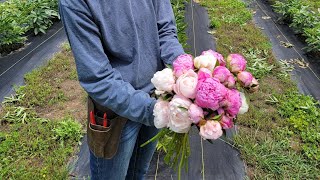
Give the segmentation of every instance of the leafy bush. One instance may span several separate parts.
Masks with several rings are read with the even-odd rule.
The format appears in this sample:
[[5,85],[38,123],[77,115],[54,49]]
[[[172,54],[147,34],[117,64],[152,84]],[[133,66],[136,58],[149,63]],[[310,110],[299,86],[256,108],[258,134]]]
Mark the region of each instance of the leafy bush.
[[29,17],[31,20],[31,25],[34,30],[34,34],[36,35],[40,32],[45,33],[46,31],[53,23],[52,19],[57,18],[59,18],[57,7],[57,3],[52,3],[57,1],[43,0],[37,0],[38,3],[33,3],[31,4],[32,10],[29,15]]
[[18,10],[17,6],[13,3],[10,2],[6,3],[0,3],[0,10],[1,14],[0,19],[0,46],[8,45],[16,43],[22,43],[27,39],[23,36],[28,29],[29,28],[26,17],[24,17],[22,12]]
[[298,0],[285,0],[283,1],[275,1],[277,2],[273,5],[274,7],[276,12],[280,13],[283,17],[283,19],[288,20],[290,23],[290,27],[292,27],[295,32],[301,34],[306,37],[306,41],[308,45],[306,48],[307,51],[320,51],[320,42],[319,38],[320,30],[320,11],[316,12],[312,11],[310,6],[304,4],[302,1]]
[[306,41],[308,44],[307,50],[310,51],[314,49],[316,49],[320,51],[320,22],[316,27],[312,28],[306,28],[304,34],[305,32],[306,40]]
[[15,44],[20,44],[24,43],[26,39],[25,35],[29,30],[33,30],[33,31],[36,36],[39,32],[45,33],[48,28],[53,24],[53,19],[59,18],[58,11],[58,4],[57,0],[9,0],[0,4],[0,10],[1,14],[0,19],[0,52],[10,51],[9,47]]

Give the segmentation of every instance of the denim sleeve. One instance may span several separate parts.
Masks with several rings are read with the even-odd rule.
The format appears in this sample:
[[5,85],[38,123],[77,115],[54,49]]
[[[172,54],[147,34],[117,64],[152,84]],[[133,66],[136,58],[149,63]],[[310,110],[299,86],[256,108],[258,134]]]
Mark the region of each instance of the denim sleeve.
[[170,0],[158,0],[157,3],[157,22],[159,37],[160,45],[160,49],[161,59],[167,64],[172,64],[172,63],[179,55],[184,54],[184,51],[182,46],[179,42],[177,36],[177,30],[176,26],[173,12]]
[[105,52],[100,38],[101,36],[98,28],[94,22],[89,12],[84,12],[73,9],[60,3],[59,8],[60,13],[68,39],[70,43],[77,67],[78,77],[81,85],[85,90],[95,101],[104,106],[107,107],[115,112],[119,115],[127,118],[133,121],[139,122],[149,126],[153,126],[153,110],[156,100],[150,97],[149,93],[139,90],[135,90],[130,83],[123,81],[122,77],[119,71],[118,71],[112,67]]

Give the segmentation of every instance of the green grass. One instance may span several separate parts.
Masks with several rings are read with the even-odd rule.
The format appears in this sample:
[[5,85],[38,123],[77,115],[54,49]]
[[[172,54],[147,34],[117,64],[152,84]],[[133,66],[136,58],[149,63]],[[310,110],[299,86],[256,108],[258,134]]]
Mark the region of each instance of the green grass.
[[[68,97],[64,95],[67,91],[63,89],[63,83],[74,79],[74,65],[72,56],[70,50],[65,48],[62,52],[57,54],[46,66],[37,69],[26,75],[26,86],[18,87],[16,95],[6,98],[2,105],[2,109],[0,113],[0,179],[68,179],[68,162],[75,151],[82,135],[82,126],[77,119],[71,115],[64,115],[63,110],[59,110],[59,107],[69,108],[66,104]],[[48,119],[40,116],[38,111],[50,111],[58,108],[57,112],[62,114],[60,118]]]
[[235,137],[235,142],[240,150],[242,157],[247,165],[247,174],[249,178],[256,179],[315,179],[320,178],[319,173],[320,167],[319,163],[320,135],[320,111],[317,102],[311,97],[299,94],[295,83],[291,81],[289,73],[292,67],[285,63],[278,63],[273,56],[270,42],[254,24],[251,20],[252,18],[251,13],[246,4],[238,0],[230,0],[226,1],[220,0],[213,1],[207,0],[203,0],[199,2],[207,8],[211,22],[212,27],[217,32],[213,35],[217,38],[217,51],[221,53],[225,56],[231,53],[241,53],[248,59],[248,68],[259,80],[260,84],[260,88],[259,92],[252,94],[247,94],[250,104],[249,112],[243,115],[239,116],[237,122],[240,126],[240,131],[239,135]]
[[77,79],[76,73],[76,69],[72,60],[72,56],[69,50],[62,53],[57,54],[47,65],[40,68],[36,69],[30,73],[26,74],[25,77],[26,86],[21,86],[17,88],[17,94],[25,94],[23,105],[28,106],[38,106],[42,107],[59,102],[67,101],[68,99],[60,88],[60,83],[68,79],[75,80]]

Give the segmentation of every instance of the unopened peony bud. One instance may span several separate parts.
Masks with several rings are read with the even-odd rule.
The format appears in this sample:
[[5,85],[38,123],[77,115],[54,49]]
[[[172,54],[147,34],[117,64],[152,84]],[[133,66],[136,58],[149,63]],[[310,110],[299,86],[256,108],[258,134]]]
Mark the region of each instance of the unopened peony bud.
[[238,80],[243,87],[249,87],[251,85],[253,78],[252,74],[246,71],[243,71],[239,73],[238,74],[237,76]]
[[244,71],[246,68],[246,64],[247,62],[244,57],[238,54],[230,54],[227,59],[227,66],[232,73],[237,73],[241,71]]

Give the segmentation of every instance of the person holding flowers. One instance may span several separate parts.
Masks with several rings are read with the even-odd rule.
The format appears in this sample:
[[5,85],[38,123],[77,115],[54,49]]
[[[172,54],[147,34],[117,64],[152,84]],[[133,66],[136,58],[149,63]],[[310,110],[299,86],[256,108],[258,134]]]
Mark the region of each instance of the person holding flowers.
[[[106,137],[114,137],[110,134],[114,123],[118,123],[118,119],[110,120],[111,126],[93,130],[88,127],[88,142],[90,150],[90,159],[91,179],[106,179],[111,180],[134,179],[142,179],[146,173],[155,148],[155,143],[151,143],[141,149],[140,145],[144,142],[156,135],[158,131],[154,126],[154,119],[153,110],[156,103],[156,99],[149,97],[154,88],[150,80],[156,72],[164,69],[165,64],[170,64],[181,55],[181,62],[185,57],[192,59],[184,51],[177,39],[175,22],[170,0],[109,1],[93,0],[59,0],[59,9],[66,33],[76,62],[78,77],[81,85],[96,105],[105,107],[119,116],[128,119],[119,133],[120,137],[107,140]],[[172,91],[175,79],[169,76],[170,72],[165,70],[160,79],[166,79],[166,83],[158,86],[157,93]],[[167,102],[159,103],[156,108],[164,106],[176,109],[181,105],[189,108],[192,103],[180,96],[170,103],[170,107],[166,106]],[[191,123],[175,126],[180,121],[180,114],[172,114],[170,118],[175,119],[177,123],[173,123],[172,128],[187,130]],[[104,152],[117,146],[117,153],[111,156],[98,155],[96,149],[100,149],[103,143]],[[193,79],[194,84],[197,80],[196,74],[191,72],[190,75],[183,75],[184,69],[188,68],[186,63],[179,73],[186,79]],[[193,97],[196,95],[182,89],[178,89],[181,94],[188,97]],[[170,120],[166,115],[163,119]],[[181,79],[182,84],[186,80]]]

